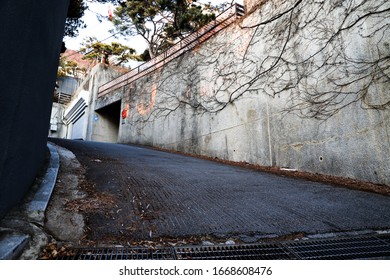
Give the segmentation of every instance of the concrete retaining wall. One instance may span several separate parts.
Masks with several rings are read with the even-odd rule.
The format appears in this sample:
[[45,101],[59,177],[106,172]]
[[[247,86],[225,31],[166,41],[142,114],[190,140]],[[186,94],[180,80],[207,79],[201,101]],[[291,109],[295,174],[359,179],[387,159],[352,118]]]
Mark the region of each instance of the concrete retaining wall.
[[2,115],[0,119],[0,128],[2,137],[0,137],[0,218],[14,205],[19,202],[33,182],[37,173],[41,167],[45,157],[47,138],[49,130],[51,107],[66,15],[69,1],[65,0],[54,1],[50,0],[32,1],[25,1],[3,0],[0,6],[0,11],[2,15],[0,19],[0,64],[2,71],[0,78],[0,111]]
[[65,138],[70,139],[78,139],[107,142],[116,142],[118,135],[120,112],[120,108],[118,108],[116,113],[110,111],[108,115],[104,114],[105,110],[104,107],[110,104],[104,104],[104,100],[97,100],[98,90],[99,86],[112,80],[128,70],[117,67],[113,67],[103,64],[97,64],[91,71],[74,93],[70,102],[65,109],[64,117],[65,127],[67,132]]
[[388,10],[390,5],[387,1],[317,1],[267,0],[244,19],[220,33],[194,50],[171,62],[158,71],[123,88],[122,109],[129,108],[127,116],[122,122],[119,132],[119,142],[136,143],[235,161],[243,161],[254,164],[285,167],[304,171],[358,179],[371,182],[390,185],[390,162],[388,158],[390,148],[389,73],[390,16]]

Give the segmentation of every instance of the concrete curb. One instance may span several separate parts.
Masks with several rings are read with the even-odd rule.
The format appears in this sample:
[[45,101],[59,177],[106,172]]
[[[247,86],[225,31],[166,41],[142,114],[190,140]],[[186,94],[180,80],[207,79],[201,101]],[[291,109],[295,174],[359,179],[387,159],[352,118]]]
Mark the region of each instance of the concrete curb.
[[26,206],[26,211],[29,217],[39,223],[43,225],[44,219],[44,213],[46,210],[52,193],[55,186],[59,168],[59,155],[56,149],[53,144],[49,143],[47,145],[50,151],[50,159],[48,167],[44,176],[41,184],[38,188],[32,199]]
[[[46,210],[56,183],[59,167],[59,155],[54,145],[50,143],[47,144],[50,152],[50,157],[49,164],[40,184],[30,200],[26,204],[19,207],[27,218],[28,222],[34,222],[43,225],[45,212]],[[13,228],[9,226],[6,228],[0,228],[0,260],[6,260],[17,259],[23,251],[26,246],[32,238],[29,233],[24,233],[23,230]]]
[[14,231],[10,229],[6,229],[2,228],[1,230],[0,228],[0,260],[10,260],[14,259],[21,254],[24,248],[27,244],[30,239],[29,235],[21,233],[15,232]]

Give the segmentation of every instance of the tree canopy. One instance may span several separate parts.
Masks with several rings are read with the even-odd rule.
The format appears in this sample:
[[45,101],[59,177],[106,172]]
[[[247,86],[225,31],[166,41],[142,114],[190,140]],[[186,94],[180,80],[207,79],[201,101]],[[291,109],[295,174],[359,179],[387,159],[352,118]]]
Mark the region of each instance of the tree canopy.
[[88,8],[87,2],[110,3],[116,6],[112,20],[116,30],[120,34],[126,36],[132,36],[139,35],[143,37],[148,45],[148,52],[147,57],[153,57],[164,51],[173,45],[178,38],[182,38],[187,34],[195,31],[215,18],[215,12],[220,11],[220,7],[213,6],[210,4],[199,4],[194,0],[95,0],[70,0],[64,36],[73,37],[77,37],[79,29],[87,27],[85,23],[82,19],[84,13]]
[[78,30],[81,28],[85,28],[86,26],[83,20],[81,19],[87,7],[83,0],[71,0],[69,4],[67,16],[65,25],[64,36],[72,37],[76,37],[78,34]]
[[143,37],[149,46],[142,55],[137,56],[132,48],[116,43],[106,44],[98,42],[96,38],[87,38],[81,51],[84,55],[85,59],[94,60],[103,58],[103,61],[108,62],[108,58],[116,57],[115,64],[118,65],[132,59],[135,60],[148,60],[169,48],[175,43],[178,38],[182,38],[187,34],[195,31],[215,18],[215,12],[220,10],[220,7],[215,7],[210,4],[199,4],[194,0],[84,0],[70,0],[64,36],[73,37],[77,37],[79,29],[87,27],[82,18],[85,12],[88,8],[87,2],[110,3],[116,6],[114,16],[111,20],[115,27],[117,33],[126,36],[132,36],[139,35]]
[[81,73],[85,74],[86,70],[85,68],[80,68],[77,63],[77,62],[69,60],[66,59],[61,57],[59,62],[59,66],[57,72],[57,77],[62,77],[69,76],[78,77],[78,74]]
[[196,5],[195,1],[185,0],[128,0],[120,2],[114,12],[114,16],[112,20],[116,30],[121,34],[127,36],[141,35],[146,41],[148,45],[148,50],[151,57],[158,55],[161,52],[172,46],[177,38],[181,38],[186,34],[194,31],[206,24],[215,18],[215,14],[211,5]]
[[102,61],[103,63],[110,64],[110,63],[118,66],[130,60],[142,60],[137,54],[136,56],[136,51],[132,48],[124,45],[117,42],[111,42],[110,44],[106,44],[98,41],[96,37],[90,37],[85,39],[83,43],[83,47],[79,51],[84,55],[83,59]]
[[70,0],[67,15],[66,21],[65,25],[64,36],[71,37],[75,37],[78,35],[79,29],[87,27],[82,18],[85,12],[88,8],[86,2],[110,3],[117,5],[122,0]]

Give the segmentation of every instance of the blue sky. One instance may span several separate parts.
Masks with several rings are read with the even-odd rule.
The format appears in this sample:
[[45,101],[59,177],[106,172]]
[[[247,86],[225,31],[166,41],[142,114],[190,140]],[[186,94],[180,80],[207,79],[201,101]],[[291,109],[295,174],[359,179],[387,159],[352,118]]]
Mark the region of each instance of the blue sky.
[[[67,48],[74,50],[79,50],[80,45],[84,38],[94,36],[99,40],[108,43],[112,41],[118,41],[135,49],[136,49],[137,53],[141,53],[146,49],[146,44],[141,37],[134,37],[125,39],[108,38],[113,35],[108,30],[113,29],[113,25],[109,21],[104,21],[100,23],[97,18],[96,14],[100,14],[104,16],[108,16],[108,4],[90,3],[89,6],[89,10],[86,11],[83,18],[86,24],[87,24],[87,28],[80,30],[78,37],[74,38],[65,38],[64,40]],[[211,1],[203,0],[198,0],[198,2],[206,3],[210,2],[215,5],[225,2],[231,2],[224,0],[209,0]],[[237,0],[236,3],[242,3],[242,0]],[[114,8],[111,4],[111,10],[114,10]]]

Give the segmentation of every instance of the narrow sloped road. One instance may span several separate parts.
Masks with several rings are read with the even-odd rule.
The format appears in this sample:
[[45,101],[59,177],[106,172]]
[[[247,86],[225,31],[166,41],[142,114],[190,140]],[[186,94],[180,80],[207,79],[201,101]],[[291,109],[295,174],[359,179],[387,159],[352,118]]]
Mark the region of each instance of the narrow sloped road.
[[[331,185],[274,175],[195,158],[135,146],[53,139],[56,144],[71,150],[86,169],[86,176],[89,183],[84,186],[90,194],[90,200],[82,200],[83,204],[94,203],[95,207],[90,208],[86,205],[79,205],[87,215],[88,235],[86,240],[105,243],[123,243],[141,240],[157,240],[161,238],[184,238],[192,236],[212,236],[216,238],[234,238],[246,242],[255,242],[259,239],[298,234],[310,234],[369,230],[390,229],[390,197]],[[78,206],[75,200],[73,207]]]

